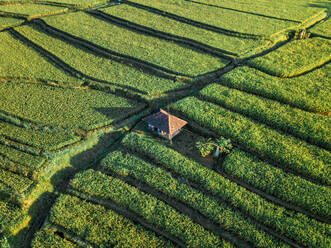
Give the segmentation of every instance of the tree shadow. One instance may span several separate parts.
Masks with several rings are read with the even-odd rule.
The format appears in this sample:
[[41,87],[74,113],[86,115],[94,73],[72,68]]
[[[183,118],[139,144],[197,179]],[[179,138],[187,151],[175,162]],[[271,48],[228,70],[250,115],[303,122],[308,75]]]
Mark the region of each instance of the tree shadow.
[[[139,107],[135,106],[133,107],[109,107],[103,108],[105,107],[100,107],[94,108],[94,110],[102,114],[108,118],[108,119],[113,120],[112,124],[118,123],[119,122],[140,112],[141,112],[144,107],[144,106]],[[135,103],[136,105],[138,104],[136,103]]]

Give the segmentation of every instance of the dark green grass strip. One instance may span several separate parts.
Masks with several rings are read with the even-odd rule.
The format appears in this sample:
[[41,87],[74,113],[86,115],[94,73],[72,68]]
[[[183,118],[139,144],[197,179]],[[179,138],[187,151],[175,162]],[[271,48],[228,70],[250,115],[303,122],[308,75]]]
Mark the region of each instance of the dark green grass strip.
[[285,78],[297,76],[301,75],[321,66],[331,61],[331,40],[324,39],[319,37],[312,38],[300,40],[295,40],[286,44],[283,46],[263,56],[252,59],[246,62],[248,65],[260,70],[271,75]]
[[54,232],[47,230],[43,230],[36,233],[33,240],[32,239],[31,247],[34,248],[60,248],[58,247],[65,248],[75,248],[79,247],[68,240],[64,238],[61,237]]
[[245,66],[238,67],[222,76],[220,83],[226,86],[274,100],[298,108],[316,113],[321,111],[324,115],[331,111],[331,85],[330,80],[327,80],[331,68],[331,64],[328,64],[323,67],[301,76],[293,78],[280,78],[271,76],[256,69]]
[[285,201],[304,208],[311,212],[324,217],[330,220],[331,212],[331,192],[330,188],[314,184],[301,178],[287,173],[265,162],[260,160],[256,157],[238,149],[236,149],[227,156],[223,164],[224,171],[229,174],[260,189]]
[[231,110],[247,116],[266,124],[274,128],[282,130],[283,132],[291,134],[308,142],[322,147],[331,151],[331,138],[329,134],[331,133],[331,119],[327,116],[318,115],[288,106],[275,101],[263,98],[234,89],[229,88],[216,84],[211,84],[199,92],[202,98],[220,105]]
[[215,172],[180,154],[174,150],[158,142],[154,139],[140,135],[136,133],[131,133],[123,139],[122,144],[127,148],[135,152],[140,153],[147,157],[154,162],[161,164],[177,173],[187,179],[193,181],[212,194],[223,199],[264,224],[275,229],[279,233],[296,241],[300,244],[309,247],[314,247],[319,248],[324,247],[328,247],[331,241],[327,233],[329,232],[327,223],[326,225],[299,213],[295,213],[284,208],[267,201],[259,195],[255,194],[227,179]]
[[140,226],[133,223],[129,220],[111,210],[108,210],[101,206],[86,202],[69,195],[61,195],[52,208],[50,214],[50,221],[60,226],[65,228],[69,231],[98,247],[167,247],[171,247],[171,244],[157,237],[152,233],[146,230]]

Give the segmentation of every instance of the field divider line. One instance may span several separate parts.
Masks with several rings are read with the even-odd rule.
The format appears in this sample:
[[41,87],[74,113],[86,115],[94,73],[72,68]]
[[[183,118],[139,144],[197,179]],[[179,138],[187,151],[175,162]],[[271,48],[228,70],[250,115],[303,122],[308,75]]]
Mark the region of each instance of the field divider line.
[[238,54],[227,51],[222,49],[216,48],[193,39],[188,38],[172,34],[151,28],[129,21],[109,14],[103,12],[98,10],[94,10],[85,12],[95,17],[125,28],[141,33],[146,34],[151,36],[169,41],[169,40],[174,42],[195,48],[203,51],[215,56],[230,60],[233,60],[233,58],[227,55],[238,56]]
[[123,3],[127,4],[133,7],[146,10],[168,18],[188,24],[194,26],[204,29],[230,36],[237,37],[245,39],[253,39],[257,40],[266,37],[259,35],[251,34],[238,32],[231,30],[229,30],[218,27],[186,18],[169,12],[148,6],[132,2],[127,0],[123,0]]
[[218,102],[217,101],[202,95],[199,95],[198,99],[202,100],[202,101],[211,103],[221,107],[230,111],[241,115],[255,122],[260,123],[271,129],[276,131],[283,135],[286,135],[305,142],[310,145],[312,145],[324,150],[329,151],[330,151],[328,147],[327,147],[322,144],[314,143],[314,142],[299,136],[299,135],[294,132],[289,132],[279,127],[275,127],[272,123],[269,123],[258,118],[250,115],[239,110],[237,110],[224,104],[222,104]]
[[[198,132],[204,134],[204,133],[208,133],[214,137],[215,138],[222,136],[226,138],[231,140],[233,145],[244,151],[252,154],[259,158],[261,160],[263,160],[276,167],[281,169],[287,173],[289,173],[295,176],[299,176],[306,180],[318,185],[330,187],[328,186],[331,186],[314,178],[308,177],[308,176],[298,172],[275,161],[267,157],[260,152],[245,146],[237,142],[237,141],[230,137],[222,133],[218,133],[214,131],[210,128],[205,126],[202,126],[196,122],[186,116],[182,113],[178,112],[171,108],[171,112],[176,114],[180,118],[184,119],[185,120],[189,120],[190,124],[190,126]],[[201,136],[205,136],[207,135],[203,135]]]
[[302,22],[294,20],[282,18],[271,16],[266,15],[252,12],[235,9],[227,7],[210,4],[205,3],[197,1],[191,0],[184,0],[184,1],[207,6],[212,7],[219,8],[232,11],[239,12],[241,13],[253,15],[267,18],[272,19],[283,21],[293,22],[297,23],[301,23]]
[[202,188],[200,184],[184,177],[176,172],[168,168],[151,157],[138,153],[134,152],[134,156],[138,157],[145,161],[150,161],[154,166],[163,170],[171,174],[171,176],[177,180],[185,179],[187,185],[207,196],[211,198],[216,200],[219,204],[223,204],[238,212],[250,222],[252,223],[262,230],[289,245],[296,248],[303,248],[303,246],[295,241],[280,234],[271,227],[266,225],[255,218],[244,212],[239,208],[233,205],[227,201],[223,199],[218,196],[216,196],[204,188]]
[[55,38],[63,40],[80,48],[83,48],[96,55],[119,62],[128,66],[132,66],[133,65],[137,68],[144,70],[145,72],[169,79],[175,80],[176,76],[191,77],[191,75],[185,74],[180,73],[157,65],[134,57],[124,54],[119,53],[106,48],[100,46],[89,41],[65,32],[49,25],[44,21],[39,19],[32,22],[39,26],[43,31]]
[[137,89],[132,87],[123,85],[116,83],[110,82],[96,78],[93,77],[85,74],[75,69],[55,55],[35,43],[27,38],[17,31],[13,29],[9,29],[9,33],[15,38],[21,41],[26,45],[33,48],[36,51],[45,57],[45,59],[46,59],[60,68],[64,71],[77,78],[83,81],[87,79],[89,80],[98,82],[111,85],[129,90],[143,94],[146,94],[146,92]]
[[101,172],[112,177],[117,178],[138,189],[144,192],[153,196],[169,205],[181,213],[187,216],[197,223],[216,235],[234,244],[239,247],[252,247],[253,245],[243,240],[238,236],[225,230],[225,229],[218,224],[211,220],[206,216],[201,213],[198,209],[195,209],[186,203],[181,200],[169,196],[162,192],[158,190],[153,188],[146,183],[134,178],[130,176],[122,176],[114,172],[107,171],[103,169],[100,169]]
[[87,202],[94,204],[100,205],[104,207],[109,210],[113,211],[134,222],[135,223],[140,225],[156,234],[156,236],[160,236],[170,241],[175,244],[179,247],[185,248],[186,246],[185,242],[164,230],[153,225],[147,220],[139,215],[133,211],[121,206],[113,201],[108,199],[107,200],[87,194],[72,188],[71,188],[69,184],[67,191],[69,194],[79,198]]

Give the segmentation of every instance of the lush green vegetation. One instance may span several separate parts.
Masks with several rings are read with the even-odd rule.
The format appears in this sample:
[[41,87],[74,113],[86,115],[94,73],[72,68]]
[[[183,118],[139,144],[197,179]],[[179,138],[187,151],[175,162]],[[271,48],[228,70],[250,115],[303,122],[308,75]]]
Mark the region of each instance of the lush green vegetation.
[[274,239],[271,235],[260,230],[253,224],[248,221],[238,212],[223,204],[221,204],[214,199],[189,186],[181,181],[185,181],[185,179],[176,179],[168,172],[130,154],[120,151],[116,151],[108,154],[101,164],[102,168],[107,171],[112,171],[123,176],[131,176],[149,185],[149,186],[194,208],[212,220],[221,225],[224,229],[237,234],[242,239],[247,241],[253,244],[257,247],[286,247],[286,245]]
[[31,146],[41,149],[48,150],[52,150],[59,149],[80,140],[80,137],[76,136],[73,132],[62,130],[57,129],[56,131],[50,132],[52,131],[43,130],[43,131],[26,128],[21,127],[4,122],[0,122],[0,136],[4,136],[5,138],[9,138],[10,140],[15,141]]
[[40,18],[40,17],[57,14],[65,12],[69,10],[67,8],[48,5],[27,4],[22,4],[24,5],[0,5],[0,13],[5,12],[4,14],[8,13],[9,15],[13,15],[24,16],[28,19]]
[[109,59],[102,58],[86,52],[60,40],[49,36],[44,33],[38,31],[29,26],[26,26],[15,29],[38,45],[42,47],[59,58],[64,61],[72,67],[86,75],[110,82],[128,86],[145,91],[148,93],[160,93],[186,85],[182,82],[176,82],[144,73],[141,71],[114,61]]
[[233,89],[216,84],[211,84],[200,91],[200,95],[205,99],[210,100],[224,107],[250,117],[267,124],[275,128],[304,139],[315,144],[322,146],[329,150],[331,149],[331,138],[329,135],[331,131],[331,119],[327,116],[318,115],[285,105],[278,102],[260,97],[234,89]]
[[2,30],[6,28],[12,27],[13,26],[18,25],[24,22],[23,20],[10,17],[0,17],[0,30]]
[[21,209],[15,205],[11,203],[0,201],[0,234],[3,233],[9,236],[15,234],[17,234],[22,228],[26,227],[26,226],[30,220],[30,216],[23,214],[23,213]]
[[16,116],[44,125],[53,125],[59,127],[82,128],[87,130],[96,128],[111,124],[115,121],[121,120],[140,110],[145,105],[110,94],[94,90],[85,90],[69,88],[60,88],[36,84],[12,83],[0,83],[0,92],[4,97],[0,104],[0,109]]
[[179,101],[171,106],[174,110],[184,114],[188,118],[195,121],[200,124],[214,130],[218,133],[227,137],[241,144],[251,150],[257,153],[267,157],[301,174],[327,184],[331,183],[330,177],[328,173],[330,161],[330,152],[302,141],[285,134],[281,133],[262,124],[236,113],[232,112],[217,105],[199,100],[193,97],[189,97]]
[[320,35],[325,37],[325,36],[330,38],[331,37],[330,22],[331,24],[330,18],[326,20],[325,20],[320,23],[317,24],[310,29],[309,28],[309,32],[314,33],[312,34]]
[[9,33],[5,32],[0,32],[0,40],[2,41],[0,44],[0,65],[1,63],[0,72],[0,77],[8,77],[23,78],[32,79],[30,78],[39,79],[50,80],[64,82],[74,82],[78,83],[81,81],[67,74],[46,60],[38,53],[32,49],[26,46],[19,41],[13,38]]
[[269,98],[293,106],[314,112],[324,112],[326,113],[331,112],[331,98],[330,94],[331,90],[331,85],[326,79],[331,68],[331,64],[328,64],[319,69],[298,77],[292,78],[279,78],[268,75],[255,69],[244,66],[236,68],[222,76],[220,83],[227,86]]
[[32,181],[19,175],[10,172],[5,170],[0,169],[0,197],[1,199],[1,194],[5,198],[13,198],[19,194],[20,194],[27,190],[29,186],[33,183]]
[[309,71],[322,65],[331,60],[331,41],[323,38],[316,37],[314,38],[299,40],[294,40],[271,52],[266,55],[249,60],[248,64],[253,67],[263,71],[269,74],[281,77],[292,77]]
[[71,186],[75,189],[81,192],[104,199],[112,200],[118,204],[135,212],[144,218],[150,223],[160,228],[165,230],[181,239],[190,247],[222,247],[225,242],[199,225],[195,223],[188,217],[151,195],[147,194],[128,184],[118,179],[108,176],[96,171],[88,170],[87,171],[77,174],[71,182]]
[[[82,12],[68,14],[64,16],[55,16],[43,19],[50,25],[75,36],[85,39],[95,44],[119,53],[131,56],[154,64],[179,73],[194,76],[218,69],[226,65],[229,61],[224,61],[206,54],[178,45],[174,43],[131,31],[113,24],[102,21]],[[93,29],[95,32],[88,32]],[[82,21],[85,25],[81,25]]]
[[0,167],[4,168],[11,171],[25,176],[29,176],[31,179],[35,179],[39,173],[43,166],[45,161],[45,158],[29,154],[12,148],[8,146],[2,145],[0,143]]
[[142,154],[151,160],[162,165],[187,179],[197,183],[200,187],[205,189],[215,196],[219,197],[265,224],[272,227],[282,234],[304,245],[311,247],[328,247],[330,242],[328,234],[328,225],[320,223],[301,214],[292,212],[267,201],[263,198],[251,192],[231,181],[225,178],[219,174],[203,166],[192,160],[185,157],[174,150],[150,138],[142,136],[136,133],[131,133],[123,139],[122,144],[127,148],[131,150]]
[[32,248],[56,248],[60,247],[67,248],[71,248],[80,247],[78,246],[63,238],[62,238],[53,232],[51,231],[46,230],[44,231],[40,231],[35,234],[32,242],[31,245]]
[[129,220],[111,210],[108,210],[101,206],[89,203],[68,195],[61,195],[51,209],[50,217],[50,221],[60,226],[64,227],[71,232],[79,236],[85,240],[101,248],[112,247],[171,247],[171,244],[157,237],[152,233],[135,224]]
[[240,54],[265,44],[268,42],[261,39],[244,39],[214,32],[197,27],[156,14],[142,9],[138,9],[128,5],[122,4],[113,9],[113,7],[101,9],[103,12],[143,26],[182,37],[191,39],[222,50],[236,54]]
[[226,158],[223,164],[224,170],[228,173],[268,193],[299,206],[309,210],[313,213],[323,216],[330,216],[331,212],[331,192],[330,188],[314,184],[301,178],[285,172],[243,151],[237,149],[231,152]]
[[246,0],[245,2],[228,0],[195,0],[193,1],[198,2],[217,6],[225,8],[229,8],[233,11],[244,11],[248,12],[252,14],[263,15],[267,18],[278,18],[287,20],[291,20],[294,22],[300,22],[305,20],[309,17],[314,15],[319,9],[309,5],[309,1],[297,0],[286,1],[278,0],[274,1],[264,0],[259,0],[257,5],[255,0]]
[[[286,29],[297,25],[298,24],[291,21],[287,21],[274,19],[269,19],[261,16],[253,15],[249,15],[245,13],[231,11],[226,9],[216,8],[204,5],[193,4],[188,1],[182,0],[166,0],[162,1],[146,0],[133,0],[130,2],[138,3],[146,6],[150,6],[168,12],[197,21],[218,27],[238,32],[258,35],[263,36],[269,36],[284,29]],[[316,12],[320,12],[319,8]]]

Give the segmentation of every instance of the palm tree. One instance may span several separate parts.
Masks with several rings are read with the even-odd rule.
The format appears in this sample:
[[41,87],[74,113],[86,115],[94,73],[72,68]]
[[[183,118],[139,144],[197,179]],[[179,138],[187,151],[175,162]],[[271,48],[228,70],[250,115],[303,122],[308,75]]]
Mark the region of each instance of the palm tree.
[[199,150],[202,157],[205,157],[212,153],[216,147],[216,149],[214,155],[217,159],[218,158],[220,154],[227,153],[229,153],[233,146],[232,147],[231,140],[229,139],[227,139],[221,136],[221,137],[214,140],[210,138],[207,139],[205,138],[196,142],[196,146],[198,150]]

